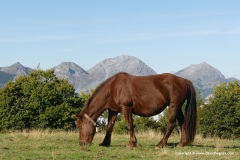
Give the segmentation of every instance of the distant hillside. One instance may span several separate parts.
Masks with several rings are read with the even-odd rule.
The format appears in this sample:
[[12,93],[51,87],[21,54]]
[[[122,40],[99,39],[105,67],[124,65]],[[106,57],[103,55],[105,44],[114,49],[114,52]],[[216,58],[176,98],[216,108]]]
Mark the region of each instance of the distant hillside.
[[140,76],[157,74],[156,72],[142,61],[136,57],[123,55],[124,56],[120,56],[113,58],[106,59],[100,62],[88,70],[88,72],[90,75],[90,82],[92,82],[87,85],[87,88],[92,87],[90,88],[95,88],[98,84],[102,82],[106,79],[115,74],[121,72],[126,72],[131,74]]
[[26,75],[30,74],[28,73],[33,69],[31,69],[27,67],[25,67],[18,62],[10,66],[4,67],[0,67],[0,87],[3,87],[7,82],[11,81],[20,76]]
[[61,78],[66,79],[74,86],[77,91],[78,92],[82,91],[81,89],[85,87],[85,85],[89,83],[89,73],[82,68],[76,64],[72,62],[63,62],[57,66],[52,68],[54,71],[57,77]]
[[75,88],[77,92],[86,91],[91,90],[89,89],[94,89],[95,87],[106,79],[115,74],[121,72],[127,72],[134,75],[147,75],[156,74],[156,72],[139,59],[135,57],[129,56],[124,56],[119,56],[115,58],[111,58],[103,60],[87,71],[84,70],[84,69],[77,65],[71,62],[65,62],[53,68],[55,72],[55,73],[59,78],[63,78],[68,79],[71,84],[74,84]]
[[4,67],[1,68],[1,71],[15,75],[14,79],[15,78],[16,78],[20,76],[28,75],[32,69],[27,67],[25,67],[21,64],[18,62],[10,66]]
[[6,83],[13,80],[15,76],[16,75],[8,73],[1,71],[0,72],[0,88],[4,86]]
[[215,86],[220,84],[223,83],[234,81],[236,79],[226,79],[224,75],[217,69],[213,67],[207,63],[203,62],[203,63],[191,65],[186,68],[175,73],[175,75],[185,78],[186,78],[192,81],[196,87],[200,89],[203,96],[204,97],[206,97],[211,94],[214,87]]

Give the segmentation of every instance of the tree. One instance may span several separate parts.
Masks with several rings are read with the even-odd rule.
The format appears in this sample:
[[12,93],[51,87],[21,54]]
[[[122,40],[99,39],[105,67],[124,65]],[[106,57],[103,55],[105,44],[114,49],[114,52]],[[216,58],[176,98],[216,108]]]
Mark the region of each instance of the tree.
[[222,84],[219,86],[215,87],[212,98],[210,98],[210,102],[208,104],[204,105],[201,111],[200,124],[200,130],[204,137],[209,136],[216,136],[222,138],[235,138],[239,137],[240,133],[240,87],[237,81],[234,81],[236,82],[226,84]]
[[159,123],[152,117],[146,117],[134,116],[134,127],[137,132],[140,132],[150,130],[155,130],[155,131],[159,130]]
[[127,134],[128,132],[126,125],[126,122],[123,115],[122,114],[118,114],[115,124],[113,131],[114,133],[123,134]]
[[56,128],[69,129],[75,127],[75,123],[76,115],[80,110],[83,105],[83,100],[81,100],[75,92],[73,86],[69,84],[67,80],[57,78],[52,70],[43,71],[41,70],[37,70],[31,72],[29,76],[24,76],[20,77],[13,82],[8,83],[4,88],[0,89],[0,131],[7,130],[18,130],[38,128]]
[[168,106],[163,112],[162,114],[159,114],[159,120],[158,118],[159,127],[159,131],[164,134],[167,130],[168,120],[169,115],[169,111]]

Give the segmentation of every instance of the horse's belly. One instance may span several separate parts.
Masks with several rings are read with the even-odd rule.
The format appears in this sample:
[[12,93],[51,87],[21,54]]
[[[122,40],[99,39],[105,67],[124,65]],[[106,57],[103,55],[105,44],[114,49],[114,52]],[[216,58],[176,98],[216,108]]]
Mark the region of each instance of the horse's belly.
[[167,106],[168,105],[163,105],[159,106],[134,106],[133,109],[133,114],[146,117],[153,116],[158,114],[162,112]]
[[133,113],[140,116],[153,116],[158,114],[164,110],[169,104],[170,100],[169,99],[168,94],[162,94],[160,91],[152,89],[154,90],[150,91],[146,91],[147,94],[142,94],[142,92],[138,93],[132,100],[133,100]]

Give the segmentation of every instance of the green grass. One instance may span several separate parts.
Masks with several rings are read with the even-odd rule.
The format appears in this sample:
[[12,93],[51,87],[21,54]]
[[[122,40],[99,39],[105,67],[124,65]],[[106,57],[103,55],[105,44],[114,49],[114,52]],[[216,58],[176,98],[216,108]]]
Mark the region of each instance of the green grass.
[[98,160],[119,159],[129,160],[136,159],[151,159],[155,160],[166,159],[176,159],[181,160],[190,159],[188,160],[197,159],[206,159],[210,160],[228,159],[230,160],[239,159],[240,155],[240,140],[225,140],[217,138],[208,138],[204,139],[199,136],[197,136],[193,145],[181,148],[177,147],[176,146],[179,141],[179,136],[175,135],[170,136],[169,142],[168,146],[162,149],[155,150],[154,147],[163,136],[153,132],[143,133],[137,133],[136,135],[138,139],[138,146],[131,151],[127,146],[129,139],[129,135],[119,135],[113,134],[111,147],[99,147],[98,145],[103,139],[105,133],[97,133],[94,139],[91,147],[86,147],[91,151],[84,151],[80,150],[80,146],[78,144],[78,133],[74,132],[53,132],[47,131],[16,132],[4,134],[0,134],[0,159],[17,159],[15,160],[23,159],[27,160],[28,159],[46,160],[51,159],[94,159]]

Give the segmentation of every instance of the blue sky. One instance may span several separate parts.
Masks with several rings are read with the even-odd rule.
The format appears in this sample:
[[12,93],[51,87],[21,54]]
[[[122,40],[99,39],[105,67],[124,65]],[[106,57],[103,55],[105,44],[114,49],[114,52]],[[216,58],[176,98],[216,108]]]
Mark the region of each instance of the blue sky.
[[236,77],[240,80],[240,0],[173,0],[169,1],[157,0],[49,0],[9,0],[0,2],[0,67],[9,66],[18,61],[25,66],[36,68],[40,62],[41,69],[50,68],[59,64],[64,61],[70,61],[75,63],[87,70],[97,63],[107,58],[112,58],[121,55],[129,55],[137,57],[154,69],[157,73],[178,71],[192,64],[197,64],[202,62],[206,62],[218,69],[227,77]]

